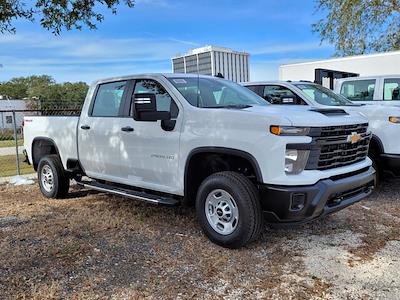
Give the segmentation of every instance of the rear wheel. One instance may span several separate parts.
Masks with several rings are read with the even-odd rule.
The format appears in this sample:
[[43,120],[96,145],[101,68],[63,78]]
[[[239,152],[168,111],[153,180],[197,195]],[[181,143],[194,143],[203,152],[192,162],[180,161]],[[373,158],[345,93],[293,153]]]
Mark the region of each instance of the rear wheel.
[[254,185],[249,179],[242,175],[234,172],[220,172],[207,177],[200,186],[196,201],[196,210],[198,219],[203,230],[210,240],[219,245],[229,248],[239,248],[258,238],[261,232],[263,220],[258,193]]
[[69,189],[70,181],[67,175],[64,170],[63,166],[60,159],[57,155],[47,155],[40,160],[38,166],[38,178],[40,189],[43,195],[48,198],[64,198],[67,194]]

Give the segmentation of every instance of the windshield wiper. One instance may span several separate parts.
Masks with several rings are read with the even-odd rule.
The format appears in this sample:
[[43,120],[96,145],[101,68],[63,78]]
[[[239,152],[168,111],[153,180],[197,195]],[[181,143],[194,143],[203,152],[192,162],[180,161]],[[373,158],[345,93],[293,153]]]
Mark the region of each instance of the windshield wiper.
[[218,108],[235,109],[243,109],[252,107],[251,105],[245,104],[230,104],[232,105],[218,106],[208,106],[203,108]]

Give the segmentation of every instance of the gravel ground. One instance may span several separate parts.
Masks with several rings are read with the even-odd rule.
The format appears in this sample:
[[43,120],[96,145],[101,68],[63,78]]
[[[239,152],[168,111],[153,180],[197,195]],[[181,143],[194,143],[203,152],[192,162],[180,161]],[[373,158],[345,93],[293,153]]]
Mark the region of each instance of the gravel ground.
[[73,190],[70,198],[63,200],[49,200],[42,197],[37,186],[12,187],[4,185],[0,186],[0,299],[115,299],[168,298],[238,299],[245,298],[324,299],[400,299],[400,181],[393,180],[386,183],[368,199],[322,220],[306,225],[290,229],[276,229],[266,228],[260,241],[239,250],[227,250],[213,244],[201,233],[192,208],[171,208],[152,205],[84,190]]

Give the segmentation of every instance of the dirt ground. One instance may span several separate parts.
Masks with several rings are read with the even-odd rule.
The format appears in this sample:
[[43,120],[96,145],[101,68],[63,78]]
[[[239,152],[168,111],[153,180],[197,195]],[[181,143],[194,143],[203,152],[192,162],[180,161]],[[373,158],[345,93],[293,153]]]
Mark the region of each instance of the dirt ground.
[[369,199],[319,221],[292,229],[276,229],[266,228],[260,241],[239,250],[227,250],[213,244],[201,233],[192,208],[172,208],[152,205],[117,197],[74,189],[70,198],[63,200],[49,200],[42,197],[36,185],[20,187],[0,186],[0,299],[139,299],[144,298],[161,299],[184,299],[188,298],[219,299],[267,298],[302,299],[400,299],[400,181],[393,180],[387,183]]

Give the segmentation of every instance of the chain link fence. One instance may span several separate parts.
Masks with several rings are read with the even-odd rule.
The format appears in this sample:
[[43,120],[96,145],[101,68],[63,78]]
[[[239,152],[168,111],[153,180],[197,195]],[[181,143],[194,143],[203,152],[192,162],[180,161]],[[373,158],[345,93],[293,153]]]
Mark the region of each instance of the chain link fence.
[[23,153],[24,147],[23,133],[24,127],[23,121],[25,116],[75,116],[80,114],[82,103],[69,103],[68,105],[62,106],[57,104],[53,105],[48,105],[40,109],[14,109],[0,110],[0,177],[1,178],[34,173],[33,168],[27,162]]

